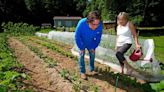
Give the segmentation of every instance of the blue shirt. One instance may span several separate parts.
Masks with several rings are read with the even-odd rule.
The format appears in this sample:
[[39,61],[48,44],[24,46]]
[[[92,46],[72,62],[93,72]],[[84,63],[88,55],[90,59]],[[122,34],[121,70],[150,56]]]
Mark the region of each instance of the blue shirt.
[[98,46],[100,42],[102,34],[102,28],[103,30],[102,23],[101,21],[98,26],[95,30],[93,30],[90,28],[88,23],[87,22],[87,18],[83,18],[78,22],[75,32],[75,40],[77,45],[80,50],[84,50],[86,48],[89,50],[93,49],[95,50]]

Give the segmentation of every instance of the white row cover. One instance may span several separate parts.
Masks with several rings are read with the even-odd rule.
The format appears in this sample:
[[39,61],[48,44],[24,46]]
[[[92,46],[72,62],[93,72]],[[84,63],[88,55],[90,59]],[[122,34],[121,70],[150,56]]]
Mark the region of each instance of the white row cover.
[[[138,70],[143,72],[147,72],[152,75],[152,79],[150,78],[146,78],[147,79],[149,79],[149,81],[157,81],[162,79],[163,77],[160,76],[160,72],[161,70],[159,64],[159,63],[156,59],[154,55],[154,43],[153,39],[149,39],[143,40],[144,39],[139,39],[139,41],[142,47],[143,55],[143,60],[140,60],[134,63],[135,62],[130,61],[129,57],[128,57],[131,53],[134,47],[135,47],[134,44],[133,44],[131,49],[129,50],[125,56],[127,60],[132,66]],[[100,62],[101,63],[109,66],[119,71],[117,72],[120,72],[121,68],[120,70],[119,62],[116,57],[115,54],[114,48],[115,46],[115,42],[116,36],[112,35],[103,34],[100,45],[99,46],[96,50],[96,61]],[[38,36],[48,37],[48,39],[56,40],[74,46],[71,51],[72,51],[73,54],[78,56],[78,51],[79,51],[76,45],[75,46],[74,34],[75,36],[74,32],[64,32],[54,31],[50,31],[48,34],[38,33],[35,34]],[[153,62],[148,61],[151,57],[153,60]],[[146,77],[140,76],[140,78],[145,79],[145,78]],[[87,53],[86,56],[87,57],[89,57]],[[139,75],[135,75],[138,76],[139,76]],[[126,69],[125,70],[126,72]]]

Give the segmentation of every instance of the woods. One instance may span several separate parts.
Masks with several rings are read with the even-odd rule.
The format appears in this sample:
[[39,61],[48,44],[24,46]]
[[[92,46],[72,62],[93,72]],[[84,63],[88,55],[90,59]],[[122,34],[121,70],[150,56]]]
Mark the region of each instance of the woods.
[[141,26],[163,26],[164,17],[163,19],[164,12],[160,10],[164,8],[164,1],[160,0],[91,0],[87,5],[86,9],[85,9],[83,14],[86,15],[88,11],[93,10],[99,10],[102,14],[102,18],[105,20],[115,20],[115,18],[118,13],[123,11],[128,12],[131,17],[131,19],[136,25]]
[[57,16],[78,16],[85,17],[89,11],[93,10],[97,10],[101,12],[102,19],[105,20],[115,20],[116,16],[119,12],[124,11],[129,13],[131,17],[131,20],[138,26],[163,26],[164,16],[164,12],[160,9],[164,9],[164,1],[162,0],[15,0],[17,1],[9,0],[0,0],[0,22],[6,22],[10,21],[17,22],[24,22],[36,25],[39,25],[44,22],[48,22],[53,23],[52,17]]

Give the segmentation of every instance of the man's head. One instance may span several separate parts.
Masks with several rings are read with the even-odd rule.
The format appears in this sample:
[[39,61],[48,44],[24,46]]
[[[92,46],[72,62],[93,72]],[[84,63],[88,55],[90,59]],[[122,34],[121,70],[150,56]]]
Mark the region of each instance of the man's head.
[[90,11],[87,17],[87,22],[89,23],[89,27],[93,30],[95,30],[99,25],[101,18],[101,17],[98,11],[92,11],[91,13]]

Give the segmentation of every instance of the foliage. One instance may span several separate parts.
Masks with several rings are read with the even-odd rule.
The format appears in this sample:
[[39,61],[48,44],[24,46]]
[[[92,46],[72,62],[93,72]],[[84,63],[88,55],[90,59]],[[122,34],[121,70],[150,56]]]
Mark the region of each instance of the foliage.
[[15,69],[20,68],[20,70],[22,69],[21,65],[17,63],[17,62],[11,51],[8,47],[7,40],[7,35],[3,33],[1,33],[0,36],[0,91],[3,92],[18,90],[18,91],[21,89],[18,89],[22,86],[23,86],[22,80],[26,79],[28,78],[26,74],[22,73],[21,72],[23,71],[18,71]]
[[162,13],[160,9],[163,9],[164,5],[163,0],[155,0],[157,1],[151,0],[91,0],[87,5],[87,6],[83,14],[85,16],[87,15],[89,11],[96,10],[100,11],[102,16],[103,20],[116,20],[116,17],[119,12],[124,12],[122,11],[128,12],[133,22],[138,26],[163,26],[164,24],[162,22],[164,18],[163,17],[163,11]]
[[15,36],[24,35],[32,35],[40,28],[36,27],[32,26],[34,25],[30,25],[26,23],[17,23],[10,22],[6,23],[2,23],[2,25],[1,25],[3,30],[4,30],[5,33],[11,35]]
[[[0,2],[1,8],[0,6],[0,11],[1,15],[0,16],[0,20],[5,21],[11,21],[18,22],[22,21],[24,22],[33,23],[39,25],[44,22],[53,23],[52,18],[55,16],[82,16],[83,14],[84,18],[88,13],[89,11],[94,10],[98,10],[102,13],[101,14],[103,20],[115,20],[116,16],[119,12],[125,11],[129,13],[132,18],[132,19],[136,18],[135,21],[141,26],[163,26],[164,24],[163,22],[164,20],[162,9],[164,8],[164,1],[162,0],[54,0],[19,0],[15,1],[7,0],[1,0]],[[138,18],[139,16],[139,20],[137,20]]]
[[84,12],[83,11],[83,16],[87,16],[87,14],[91,11],[98,10],[101,14],[102,19],[104,20],[108,20],[109,18],[109,13],[108,15],[109,11],[109,9],[108,11],[106,0],[92,0],[88,2],[87,5],[87,6]]
[[0,24],[4,21],[5,22],[11,21],[18,22],[22,22],[31,23],[37,25],[41,25],[39,24],[47,22],[49,23],[53,23],[53,21],[52,21],[54,16],[81,16],[84,9],[85,9],[86,3],[87,0],[19,0],[15,1],[9,0],[0,0],[0,21],[1,19]]
[[150,84],[152,88],[153,89],[157,92],[162,92],[160,91],[164,90],[164,80],[163,80],[158,83],[152,83]]
[[48,33],[53,29],[40,29],[39,32],[44,33]]
[[137,26],[139,26],[142,21],[143,21],[143,17],[141,15],[137,15],[135,16],[130,20]]

